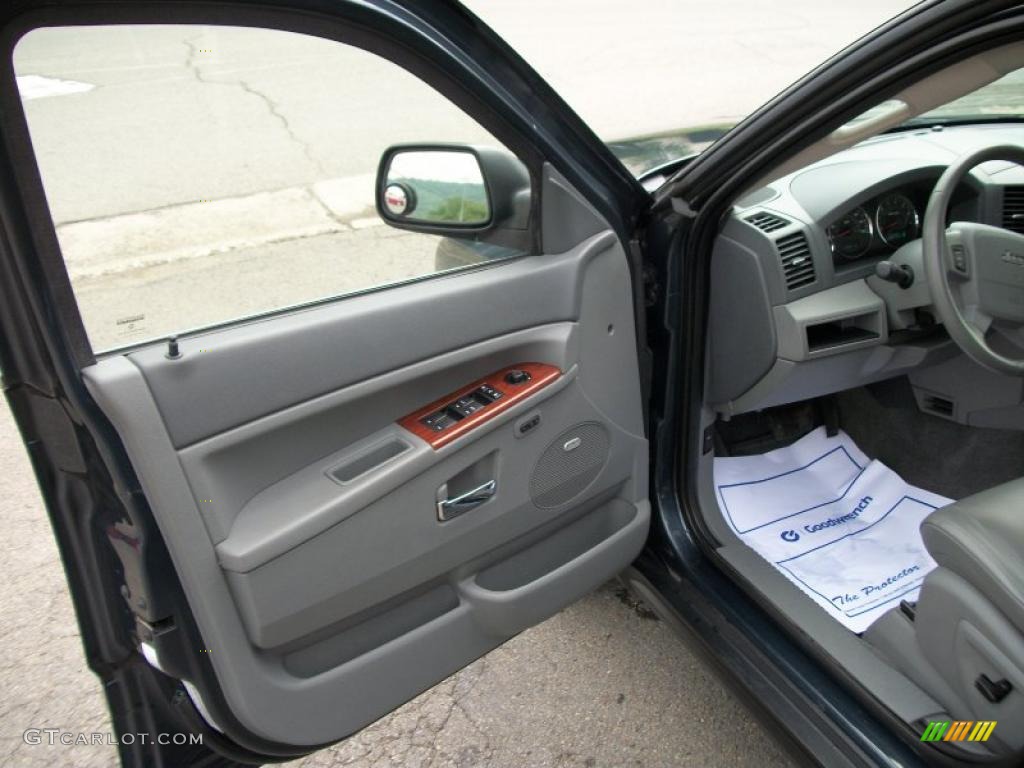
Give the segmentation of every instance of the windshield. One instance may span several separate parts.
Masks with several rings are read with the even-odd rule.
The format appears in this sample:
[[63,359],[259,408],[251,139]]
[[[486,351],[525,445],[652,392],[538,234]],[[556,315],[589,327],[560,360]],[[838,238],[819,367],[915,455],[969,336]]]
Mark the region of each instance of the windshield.
[[908,0],[788,0],[784,3],[767,3],[756,0],[632,0],[628,3],[603,0],[552,3],[545,0],[462,0],[522,55],[636,175],[675,159],[701,151],[734,124],[839,50],[914,4]]

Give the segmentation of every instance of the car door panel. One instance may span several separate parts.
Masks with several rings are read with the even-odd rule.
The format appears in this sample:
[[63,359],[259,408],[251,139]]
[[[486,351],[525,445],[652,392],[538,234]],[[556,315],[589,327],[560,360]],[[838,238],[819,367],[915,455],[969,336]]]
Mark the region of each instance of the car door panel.
[[[87,387],[122,439],[176,567],[227,703],[240,722],[268,741],[310,746],[346,737],[518,632],[555,612],[627,566],[642,548],[648,530],[647,446],[643,431],[630,276],[622,244],[550,169],[541,193],[556,198],[572,227],[546,221],[545,242],[580,236],[573,247],[357,296],[181,339],[179,359],[167,359],[165,343],[106,357],[83,371]],[[554,380],[437,449],[396,422],[413,412],[490,374],[524,362],[557,367]],[[495,496],[452,520],[438,521],[437,502],[495,480]],[[537,414],[541,420],[524,434],[514,428]],[[146,653],[159,666],[158,640]]]

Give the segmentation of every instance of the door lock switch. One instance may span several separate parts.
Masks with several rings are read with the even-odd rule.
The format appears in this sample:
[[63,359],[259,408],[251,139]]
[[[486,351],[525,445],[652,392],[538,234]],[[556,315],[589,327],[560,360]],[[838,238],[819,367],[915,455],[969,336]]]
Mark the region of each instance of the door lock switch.
[[524,437],[541,425],[541,415],[539,411],[532,411],[515,422],[513,429],[515,438],[520,438]]

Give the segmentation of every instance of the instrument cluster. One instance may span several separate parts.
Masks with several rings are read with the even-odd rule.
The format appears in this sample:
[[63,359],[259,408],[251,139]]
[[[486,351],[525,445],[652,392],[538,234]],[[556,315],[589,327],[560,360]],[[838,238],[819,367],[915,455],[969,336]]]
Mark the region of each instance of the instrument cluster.
[[918,189],[912,188],[888,192],[846,212],[827,227],[827,233],[832,249],[833,260],[837,265],[857,261],[869,257],[892,254],[906,243],[920,237],[922,203]]

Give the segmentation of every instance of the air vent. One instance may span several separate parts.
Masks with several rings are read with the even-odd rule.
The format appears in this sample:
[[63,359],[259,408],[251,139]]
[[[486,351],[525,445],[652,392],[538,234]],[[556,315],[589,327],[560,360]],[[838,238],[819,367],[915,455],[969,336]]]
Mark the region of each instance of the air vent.
[[953,401],[943,397],[929,394],[924,396],[921,401],[922,409],[942,417],[949,418],[953,417],[955,405]]
[[815,271],[814,264],[805,235],[801,231],[791,235],[785,236],[776,241],[776,245],[780,258],[787,290],[794,290],[815,282]]
[[1003,227],[1012,231],[1024,234],[1024,186],[1005,186],[1004,191],[1003,216]]
[[746,218],[745,220],[762,231],[768,233],[781,229],[790,224],[791,222],[779,216],[765,212],[760,212]]

